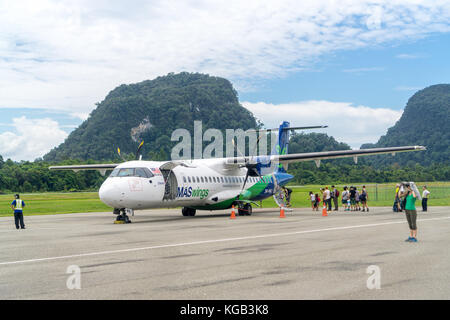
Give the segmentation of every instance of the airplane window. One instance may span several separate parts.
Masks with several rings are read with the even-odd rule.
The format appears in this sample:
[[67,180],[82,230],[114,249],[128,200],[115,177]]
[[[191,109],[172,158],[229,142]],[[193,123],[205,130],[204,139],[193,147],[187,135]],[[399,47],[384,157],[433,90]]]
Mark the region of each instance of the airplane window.
[[135,168],[135,176],[145,178],[150,178],[154,177],[154,174],[147,168]]
[[221,183],[224,183],[224,178],[222,177],[220,177]]
[[209,178],[209,182],[212,183],[212,178],[211,177],[207,177]]
[[125,177],[134,176],[134,168],[124,168],[120,169],[119,174],[118,172],[118,177]]
[[116,177],[118,174],[120,170],[119,168],[115,168],[111,173],[109,176],[110,177]]
[[189,175],[188,178],[188,182],[191,183],[191,179]]
[[201,180],[201,182],[204,183],[204,179],[202,175]]
[[183,176],[183,182],[186,183],[187,181],[185,176]]
[[216,183],[216,177],[213,177],[213,182]]

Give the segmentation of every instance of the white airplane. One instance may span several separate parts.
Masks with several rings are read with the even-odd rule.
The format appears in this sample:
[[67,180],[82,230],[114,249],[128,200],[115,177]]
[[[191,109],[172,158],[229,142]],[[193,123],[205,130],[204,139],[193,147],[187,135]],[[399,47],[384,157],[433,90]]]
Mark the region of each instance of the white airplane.
[[114,170],[99,188],[99,197],[102,202],[113,208],[113,212],[118,215],[116,220],[128,223],[130,220],[127,214],[136,210],[143,209],[181,207],[183,216],[194,216],[197,210],[219,210],[231,208],[235,204],[238,209],[238,215],[252,214],[252,204],[269,197],[273,196],[278,206],[286,206],[286,197],[281,196],[286,190],[285,185],[295,177],[285,171],[288,163],[314,160],[319,167],[321,159],[353,157],[356,164],[358,156],[382,154],[393,154],[403,152],[425,150],[424,146],[409,146],[307,153],[287,154],[290,131],[300,129],[322,128],[325,126],[305,127],[289,127],[290,123],[285,121],[279,126],[277,142],[270,155],[252,157],[248,156],[236,157],[169,161],[129,161],[118,164],[107,164],[51,166],[49,170],[99,170],[103,175],[108,170]]

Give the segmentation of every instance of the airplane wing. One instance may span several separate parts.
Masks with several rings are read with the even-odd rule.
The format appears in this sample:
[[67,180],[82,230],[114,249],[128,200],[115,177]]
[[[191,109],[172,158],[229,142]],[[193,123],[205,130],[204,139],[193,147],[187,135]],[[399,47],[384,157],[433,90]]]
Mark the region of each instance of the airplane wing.
[[390,154],[394,155],[399,152],[405,152],[426,150],[426,148],[422,146],[404,146],[400,147],[396,147],[376,148],[369,149],[349,150],[327,151],[323,152],[303,153],[280,155],[275,155],[271,156],[271,161],[278,161],[281,163],[290,163],[295,162],[315,160],[332,159],[338,158],[353,157],[356,163],[357,157],[362,156],[374,155],[381,154]]
[[106,171],[114,169],[115,167],[119,165],[120,164],[89,164],[85,165],[75,165],[55,166],[50,166],[49,169],[52,170],[72,170],[75,172],[77,172],[81,170],[99,170],[102,175],[105,175]]
[[395,155],[396,153],[403,152],[417,151],[426,150],[426,148],[422,146],[403,146],[399,147],[374,148],[370,149],[348,150],[329,151],[306,153],[300,153],[280,155],[276,155],[252,157],[242,157],[226,158],[225,165],[240,165],[254,162],[260,160],[269,162],[278,162],[282,164],[305,161],[316,161],[317,166],[321,161],[319,160],[340,158],[353,157],[356,163],[358,156],[364,156],[382,154],[390,154]]

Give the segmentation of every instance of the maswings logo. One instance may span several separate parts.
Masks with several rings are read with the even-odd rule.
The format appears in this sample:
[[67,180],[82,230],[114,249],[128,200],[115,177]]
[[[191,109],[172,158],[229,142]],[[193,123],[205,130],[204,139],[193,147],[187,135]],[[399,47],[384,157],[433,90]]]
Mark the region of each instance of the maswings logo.
[[201,199],[207,198],[209,191],[208,189],[202,189],[198,188],[193,190],[193,188],[191,187],[178,187],[177,190],[177,198],[183,198],[183,197],[187,198],[194,197],[198,197]]

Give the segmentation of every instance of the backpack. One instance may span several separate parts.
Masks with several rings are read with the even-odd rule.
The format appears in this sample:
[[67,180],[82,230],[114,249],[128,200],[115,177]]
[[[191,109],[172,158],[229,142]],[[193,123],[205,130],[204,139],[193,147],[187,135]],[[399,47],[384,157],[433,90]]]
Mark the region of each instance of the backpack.
[[335,195],[336,198],[339,197],[340,194],[338,190],[336,188]]

